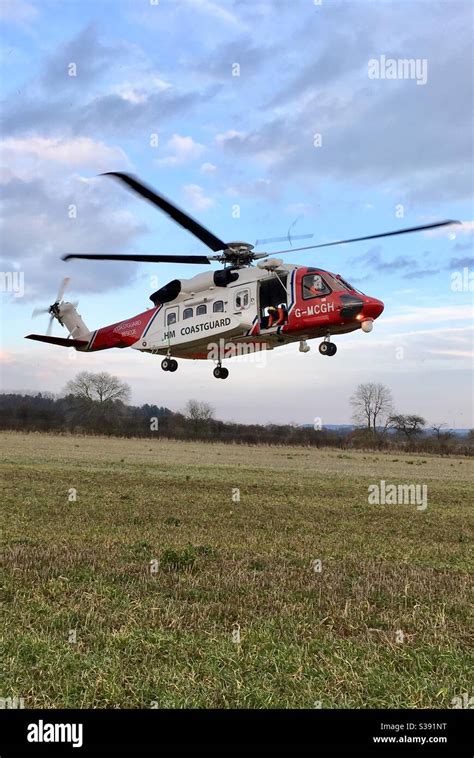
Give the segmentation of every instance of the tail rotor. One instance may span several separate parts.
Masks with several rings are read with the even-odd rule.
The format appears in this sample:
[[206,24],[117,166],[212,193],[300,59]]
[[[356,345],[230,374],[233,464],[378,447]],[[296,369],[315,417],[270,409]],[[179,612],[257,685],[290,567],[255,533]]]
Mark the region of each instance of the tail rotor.
[[50,317],[46,333],[47,337],[51,335],[53,321],[56,319],[62,326],[64,325],[61,316],[60,307],[63,301],[63,297],[70,282],[70,277],[65,277],[59,288],[55,302],[46,308],[35,308],[32,313],[32,317],[35,317],[41,314],[50,314]]

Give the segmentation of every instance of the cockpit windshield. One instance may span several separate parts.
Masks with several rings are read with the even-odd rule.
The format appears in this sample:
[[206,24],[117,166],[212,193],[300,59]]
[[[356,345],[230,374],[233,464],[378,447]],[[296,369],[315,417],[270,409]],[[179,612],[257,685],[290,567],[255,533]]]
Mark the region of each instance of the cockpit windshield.
[[[356,292],[360,294],[364,294],[359,290],[342,278],[342,276],[338,274],[336,277],[329,275],[329,277],[331,280],[331,286],[334,291],[339,291],[343,289],[352,292]],[[337,289],[333,287],[332,282],[335,281],[339,284],[338,285]]]
[[352,285],[348,284],[339,274],[338,276],[340,279],[349,289],[354,291],[358,293],[359,294],[364,295],[364,293]]
[[324,278],[330,287],[332,291],[336,292],[341,291],[350,291],[353,289],[347,283],[340,279],[327,272],[324,273]]

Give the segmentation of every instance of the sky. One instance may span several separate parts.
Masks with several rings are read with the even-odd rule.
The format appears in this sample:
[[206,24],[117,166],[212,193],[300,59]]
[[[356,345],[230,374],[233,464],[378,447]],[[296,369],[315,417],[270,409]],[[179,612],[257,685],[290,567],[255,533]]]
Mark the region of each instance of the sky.
[[[211,404],[219,418],[245,422],[350,423],[350,397],[360,382],[375,381],[390,386],[398,413],[420,413],[429,422],[467,429],[474,425],[472,382],[474,261],[473,246],[473,6],[469,1],[351,2],[299,0],[0,0],[1,299],[2,323],[0,361],[2,391],[62,391],[67,381],[82,370],[111,372],[130,384],[133,404],[154,403],[181,411],[190,397]],[[26,334],[46,331],[47,315],[31,320],[32,309],[52,303],[63,277],[72,277],[68,293],[90,330],[130,317],[151,306],[148,295],[171,279],[192,277],[201,270],[198,266],[60,260],[66,253],[209,253],[199,241],[155,209],[100,172],[124,170],[135,174],[196,217],[220,238],[254,241],[277,236],[313,234],[313,244],[452,218],[463,224],[427,232],[286,255],[285,262],[320,267],[340,274],[368,295],[382,299],[386,308],[369,335],[360,331],[338,337],[336,357],[321,357],[313,340],[311,352],[301,355],[296,344],[267,353],[260,362],[229,360],[230,379],[214,380],[211,362],[182,361],[176,374],[162,372],[160,358],[124,349],[85,354],[23,339]],[[54,325],[54,335],[66,336],[59,324]]]

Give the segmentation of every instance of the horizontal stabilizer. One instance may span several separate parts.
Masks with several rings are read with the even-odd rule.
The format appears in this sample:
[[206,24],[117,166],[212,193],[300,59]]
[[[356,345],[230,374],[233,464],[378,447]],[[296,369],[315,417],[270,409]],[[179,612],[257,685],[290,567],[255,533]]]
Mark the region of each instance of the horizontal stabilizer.
[[41,335],[31,334],[25,337],[25,338],[48,343],[62,346],[67,347],[74,347],[76,348],[85,346],[88,344],[88,340],[72,339]]

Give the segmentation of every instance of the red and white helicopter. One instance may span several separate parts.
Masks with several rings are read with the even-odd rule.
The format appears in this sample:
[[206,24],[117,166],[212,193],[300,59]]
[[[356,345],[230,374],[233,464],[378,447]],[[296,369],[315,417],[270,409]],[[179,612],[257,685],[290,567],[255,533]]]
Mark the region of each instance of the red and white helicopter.
[[[55,302],[45,310],[51,317],[47,335],[30,334],[26,338],[73,348],[82,352],[131,347],[140,351],[164,356],[161,365],[164,371],[175,372],[178,366],[177,358],[198,359],[213,359],[216,364],[214,377],[226,379],[229,371],[221,365],[223,359],[261,349],[271,349],[293,342],[299,342],[301,353],[309,350],[308,339],[323,338],[318,348],[322,355],[333,356],[337,349],[331,337],[359,329],[370,333],[374,321],[385,309],[382,302],[357,290],[340,276],[320,268],[286,264],[276,255],[386,237],[440,227],[459,222],[448,220],[357,238],[277,251],[271,256],[265,252],[254,252],[253,245],[243,242],[225,242],[168,200],[127,173],[109,172],[113,176],[159,208],[213,251],[214,255],[70,254],[62,259],[110,260],[167,263],[210,264],[213,260],[223,264],[223,268],[184,279],[172,280],[151,295],[152,307],[130,318],[92,331],[87,328],[73,304],[62,300],[69,279],[65,279]],[[68,339],[51,336],[50,331],[54,318],[69,331]]]

